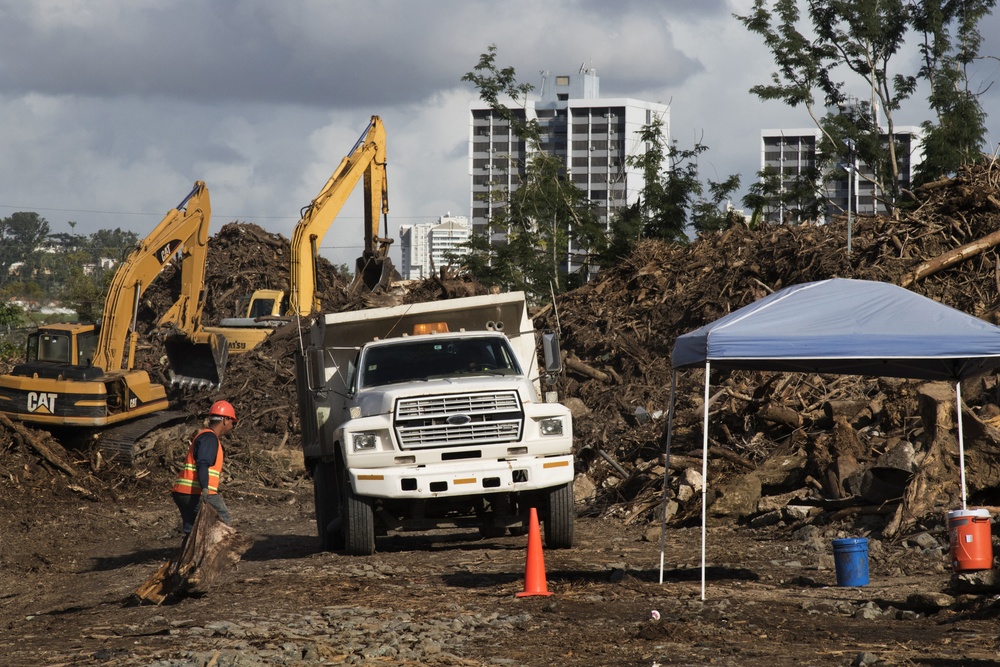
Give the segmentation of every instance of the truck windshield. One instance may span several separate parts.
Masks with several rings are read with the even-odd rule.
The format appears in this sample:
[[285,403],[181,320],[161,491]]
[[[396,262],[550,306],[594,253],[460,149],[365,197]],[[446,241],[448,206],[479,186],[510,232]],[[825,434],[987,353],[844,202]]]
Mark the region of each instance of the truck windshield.
[[457,376],[492,374],[509,375],[520,374],[521,370],[506,339],[498,336],[486,337],[437,339],[430,335],[426,338],[370,348],[362,359],[361,388]]

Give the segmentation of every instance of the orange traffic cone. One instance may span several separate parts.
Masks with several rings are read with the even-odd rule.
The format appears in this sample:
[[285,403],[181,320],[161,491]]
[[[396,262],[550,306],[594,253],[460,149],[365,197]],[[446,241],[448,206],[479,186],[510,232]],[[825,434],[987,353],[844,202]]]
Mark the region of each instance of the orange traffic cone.
[[534,596],[547,596],[553,594],[547,590],[543,551],[538,518],[536,510],[533,506],[530,510],[530,520],[525,577],[525,590],[517,595],[517,597]]

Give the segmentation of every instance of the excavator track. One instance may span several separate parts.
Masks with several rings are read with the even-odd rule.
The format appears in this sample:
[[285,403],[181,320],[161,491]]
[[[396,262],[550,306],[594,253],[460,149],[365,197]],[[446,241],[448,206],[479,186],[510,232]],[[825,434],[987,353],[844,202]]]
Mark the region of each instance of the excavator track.
[[158,427],[183,421],[191,417],[188,413],[179,411],[163,411],[101,431],[97,439],[100,450],[119,456],[123,455],[128,456],[130,463],[137,454],[135,447],[137,440]]

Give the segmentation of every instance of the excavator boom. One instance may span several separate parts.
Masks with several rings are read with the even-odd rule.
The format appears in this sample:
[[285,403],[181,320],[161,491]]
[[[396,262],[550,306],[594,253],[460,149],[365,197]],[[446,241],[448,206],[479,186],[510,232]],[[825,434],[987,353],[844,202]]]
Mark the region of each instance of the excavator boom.
[[305,317],[322,310],[316,283],[316,266],[320,243],[358,183],[364,182],[365,231],[363,256],[357,260],[357,272],[349,289],[352,293],[362,289],[371,291],[386,286],[395,271],[387,252],[392,239],[379,236],[380,216],[388,216],[388,200],[386,174],[386,135],[381,119],[373,115],[367,127],[310,204],[303,207],[291,240],[289,292],[261,288],[254,292],[243,317],[222,319],[219,326],[195,326],[193,332],[179,326],[186,333],[166,338],[165,343],[172,383],[188,386],[212,385],[223,377],[225,355],[234,355],[248,352],[265,339],[290,317]]
[[[203,282],[205,253],[204,249],[207,243],[210,206],[207,189],[204,183],[199,181],[179,205],[170,211],[144,240],[134,248],[115,273],[107,295],[102,315],[100,335],[92,364],[109,372],[132,367],[134,359],[136,312],[140,296],[179,251],[201,260],[187,263],[188,273],[197,272],[198,283]],[[198,294],[188,288],[187,293],[183,290],[179,298],[160,321],[174,323],[180,328],[191,327],[200,315],[202,305]],[[125,359],[126,345],[128,354]]]
[[394,268],[388,257],[388,248],[393,239],[379,237],[380,215],[384,218],[388,213],[388,195],[386,173],[386,134],[380,116],[372,116],[369,124],[352,149],[343,159],[314,200],[303,210],[301,219],[294,231],[291,246],[291,314],[305,316],[319,311],[321,307],[315,284],[315,264],[320,242],[358,182],[363,179],[365,219],[363,256],[358,259],[356,275],[350,288],[352,292],[363,287],[371,291],[387,284]]

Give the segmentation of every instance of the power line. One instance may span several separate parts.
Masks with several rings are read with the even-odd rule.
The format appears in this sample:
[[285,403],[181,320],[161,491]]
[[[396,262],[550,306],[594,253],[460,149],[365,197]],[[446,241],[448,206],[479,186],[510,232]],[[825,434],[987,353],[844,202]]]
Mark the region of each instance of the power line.
[[[0,204],[0,208],[9,209],[15,209],[20,212],[35,212],[48,211],[64,213],[82,213],[107,215],[156,217],[164,217],[162,212],[157,213],[76,209],[39,207]],[[253,219],[298,221],[300,216],[269,216],[259,215],[255,216],[224,214],[213,213],[213,217],[220,217],[235,220],[253,221]],[[428,215],[420,216],[391,216],[391,220],[412,220],[427,219],[435,217]],[[364,220],[364,216],[338,215],[337,220]]]

